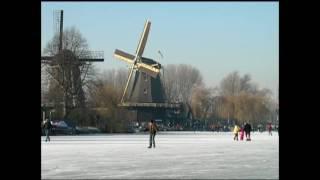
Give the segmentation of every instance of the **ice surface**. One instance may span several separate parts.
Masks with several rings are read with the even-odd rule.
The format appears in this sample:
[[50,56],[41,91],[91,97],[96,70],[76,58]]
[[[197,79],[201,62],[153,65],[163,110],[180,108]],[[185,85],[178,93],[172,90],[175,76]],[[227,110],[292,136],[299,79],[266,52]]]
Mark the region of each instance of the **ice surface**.
[[279,179],[279,135],[274,131],[273,136],[269,136],[267,132],[262,133],[256,132],[251,134],[253,141],[233,141],[233,133],[225,132],[159,132],[156,136],[156,148],[148,149],[149,137],[148,133],[142,134],[111,134],[83,136],[51,136],[51,142],[44,142],[45,137],[41,136],[41,175],[43,179],[150,179],[262,179]]

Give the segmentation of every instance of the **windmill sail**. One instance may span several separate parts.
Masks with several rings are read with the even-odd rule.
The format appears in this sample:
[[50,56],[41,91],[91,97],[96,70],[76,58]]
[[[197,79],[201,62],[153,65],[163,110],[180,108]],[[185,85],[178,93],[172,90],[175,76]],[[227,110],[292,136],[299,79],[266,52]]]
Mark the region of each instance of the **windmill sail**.
[[139,70],[153,77],[154,78],[156,78],[160,71],[160,70],[149,65],[142,63],[137,63],[137,65],[136,65],[138,69]]
[[144,30],[141,36],[136,52],[136,56],[141,57],[144,51],[146,44],[150,28],[151,24],[151,22],[147,20],[144,27]]
[[133,64],[134,62],[134,60],[135,56],[120,50],[116,49],[114,53],[114,57],[124,61],[128,63]]
[[146,44],[151,25],[151,22],[147,20],[146,22],[141,36],[139,42],[135,55],[132,55],[123,51],[116,49],[114,53],[114,57],[118,59],[126,62],[132,65],[124,91],[123,95],[121,99],[121,103],[124,103],[124,100],[128,102],[141,102],[145,103],[160,102],[164,102],[163,88],[161,83],[159,74],[161,68],[161,64],[153,60],[148,58],[142,57]]

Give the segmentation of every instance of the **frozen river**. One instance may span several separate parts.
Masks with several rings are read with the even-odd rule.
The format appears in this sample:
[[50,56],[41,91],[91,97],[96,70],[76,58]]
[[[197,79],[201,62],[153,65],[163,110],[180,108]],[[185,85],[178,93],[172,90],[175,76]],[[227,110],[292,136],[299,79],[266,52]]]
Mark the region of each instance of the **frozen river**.
[[279,179],[279,139],[278,134],[274,131],[273,136],[269,136],[267,132],[261,133],[256,132],[252,134],[252,141],[234,141],[232,133],[194,132],[159,132],[156,136],[156,148],[148,149],[149,134],[111,134],[84,136],[51,136],[51,142],[44,142],[45,137],[41,136],[41,175],[43,179],[134,179]]

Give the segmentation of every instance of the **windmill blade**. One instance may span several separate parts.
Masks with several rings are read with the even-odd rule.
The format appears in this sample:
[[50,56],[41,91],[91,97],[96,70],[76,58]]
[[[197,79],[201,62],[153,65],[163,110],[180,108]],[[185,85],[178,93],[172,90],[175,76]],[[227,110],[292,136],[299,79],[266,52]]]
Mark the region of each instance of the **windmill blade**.
[[124,97],[126,93],[129,83],[131,79],[132,74],[134,69],[133,66],[134,68],[134,63],[131,68],[131,69],[127,82],[125,87],[124,92],[121,99],[121,103],[123,103],[124,99]]
[[157,78],[155,77],[159,74],[160,70],[159,69],[154,67],[151,65],[150,65],[143,63],[139,63],[139,61],[136,65],[136,66],[138,70],[143,72],[153,77],[153,78]]
[[134,62],[135,56],[132,55],[123,51],[116,49],[114,53],[114,57],[118,59],[122,60],[130,64],[134,64]]
[[63,48],[62,37],[63,39],[63,10],[55,10],[54,13],[53,17],[54,19],[53,18],[54,27],[53,25],[54,29],[54,34],[59,33],[58,35],[59,41],[58,48],[59,52],[61,52]]
[[63,10],[61,10],[60,15],[60,29],[59,44],[59,51],[62,51],[63,47],[62,38],[63,40]]
[[144,29],[139,42],[136,52],[136,56],[141,57],[144,51],[144,47],[145,48],[148,36],[151,24],[151,23],[148,19],[145,24]]

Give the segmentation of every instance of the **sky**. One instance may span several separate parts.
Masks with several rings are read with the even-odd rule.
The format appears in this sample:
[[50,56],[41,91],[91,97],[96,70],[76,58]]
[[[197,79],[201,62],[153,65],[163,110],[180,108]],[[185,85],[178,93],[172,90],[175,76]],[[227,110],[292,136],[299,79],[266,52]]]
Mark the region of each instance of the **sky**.
[[[95,67],[101,71],[109,69],[127,68],[127,64],[114,58],[113,53],[115,49],[120,49],[131,54],[135,53],[146,19],[151,20],[151,27],[146,47],[143,56],[159,61],[162,65],[175,64],[189,64],[199,69],[207,86],[213,87],[219,86],[221,80],[233,71],[238,71],[240,75],[250,74],[253,82],[258,84],[259,88],[270,88],[274,94],[274,98],[278,96],[279,78],[279,2],[273,2],[41,2],[41,53],[49,40],[53,38],[54,28],[53,11],[64,9],[64,28],[75,26],[87,40],[91,51],[104,51],[105,62],[95,62]],[[160,58],[158,50],[160,50],[164,58]]]

